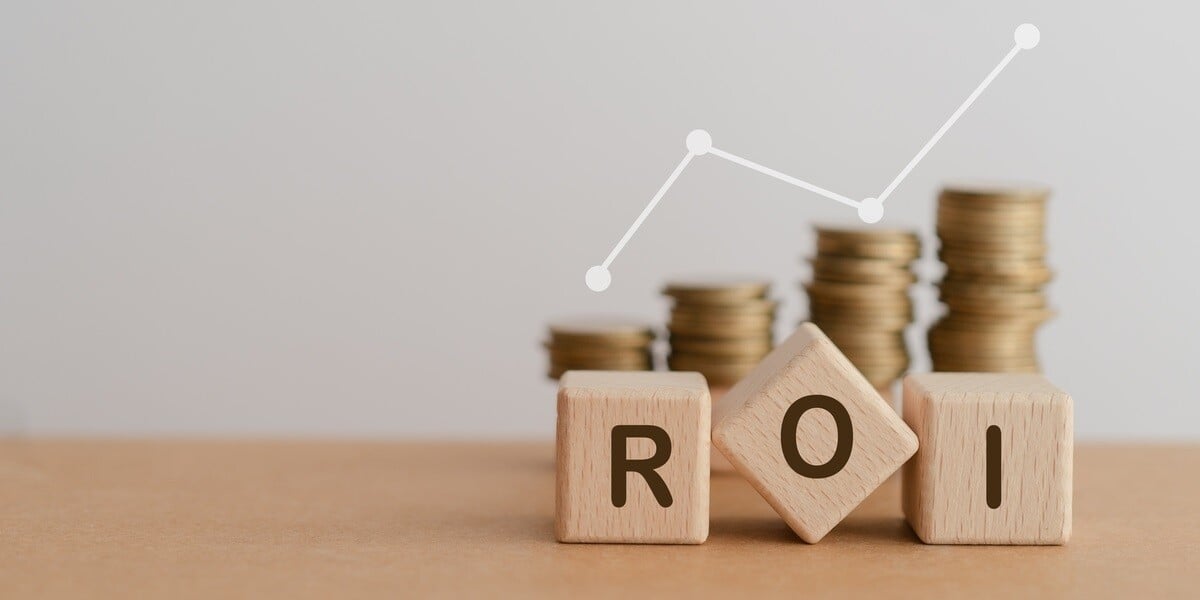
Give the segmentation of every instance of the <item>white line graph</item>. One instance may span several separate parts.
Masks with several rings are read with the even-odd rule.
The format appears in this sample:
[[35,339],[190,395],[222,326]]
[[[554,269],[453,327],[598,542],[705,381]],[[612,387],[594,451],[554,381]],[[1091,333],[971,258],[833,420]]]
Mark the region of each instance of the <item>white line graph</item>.
[[601,292],[607,289],[611,282],[610,266],[677,179],[695,157],[709,154],[769,176],[856,209],[861,220],[866,223],[875,223],[883,219],[884,203],[908,175],[1020,51],[1034,48],[1040,42],[1040,31],[1033,24],[1022,24],[1014,30],[1014,45],[1001,60],[877,197],[856,200],[767,167],[713,146],[711,136],[707,131],[699,129],[690,132],[686,139],[687,153],[602,263],[588,269],[584,281],[591,290]]

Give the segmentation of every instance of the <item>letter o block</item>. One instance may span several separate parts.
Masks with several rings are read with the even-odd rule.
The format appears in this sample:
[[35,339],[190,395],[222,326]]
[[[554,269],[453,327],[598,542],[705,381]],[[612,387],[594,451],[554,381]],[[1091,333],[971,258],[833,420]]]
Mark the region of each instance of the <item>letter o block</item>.
[[711,399],[705,378],[697,372],[637,372],[571,371],[562,376],[558,393],[556,535],[563,542],[698,544],[706,540],[709,527],[709,503]]
[[1055,545],[1067,543],[1071,531],[1072,509],[1073,399],[1041,375],[992,373],[930,373],[908,376],[904,382],[903,416],[919,437],[920,449],[905,467],[903,482],[903,508],[909,523],[922,541],[933,544]]
[[713,444],[805,542],[816,543],[909,458],[918,448],[915,435],[826,335],[811,323],[805,323],[724,396],[714,411]]

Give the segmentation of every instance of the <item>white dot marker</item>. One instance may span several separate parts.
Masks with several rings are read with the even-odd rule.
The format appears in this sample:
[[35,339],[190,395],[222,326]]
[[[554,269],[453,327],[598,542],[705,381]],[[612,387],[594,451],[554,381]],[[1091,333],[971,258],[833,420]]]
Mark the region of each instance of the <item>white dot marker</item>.
[[700,129],[691,131],[687,136],[686,141],[686,146],[691,154],[699,156],[708,153],[712,146],[712,139],[710,135],[707,131]]
[[1026,23],[1018,26],[1014,31],[1014,40],[1017,46],[1023,49],[1031,49],[1037,46],[1040,40],[1040,31],[1035,25]]
[[872,224],[880,221],[884,213],[884,207],[882,202],[875,198],[866,198],[859,203],[858,210],[858,217],[865,223]]
[[609,270],[601,264],[588,269],[585,276],[585,281],[588,288],[595,292],[603,292],[608,288],[611,282],[611,274]]

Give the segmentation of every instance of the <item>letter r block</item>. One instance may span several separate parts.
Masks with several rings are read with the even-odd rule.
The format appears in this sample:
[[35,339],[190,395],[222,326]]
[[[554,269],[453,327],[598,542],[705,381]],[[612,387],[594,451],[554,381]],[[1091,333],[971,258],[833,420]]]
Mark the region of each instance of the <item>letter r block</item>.
[[903,416],[919,437],[920,449],[905,467],[903,482],[903,508],[909,522],[921,541],[934,544],[1057,545],[1066,543],[1070,536],[1072,507],[1073,405],[1071,397],[1040,375],[995,373],[930,373],[909,376],[904,380]]
[[562,376],[558,393],[556,535],[561,542],[699,544],[707,539],[709,524],[709,503],[711,399],[705,378],[696,372],[636,372],[570,371]]
[[816,543],[917,451],[917,437],[826,335],[811,323],[805,323],[724,396],[714,411],[713,443],[805,542]]

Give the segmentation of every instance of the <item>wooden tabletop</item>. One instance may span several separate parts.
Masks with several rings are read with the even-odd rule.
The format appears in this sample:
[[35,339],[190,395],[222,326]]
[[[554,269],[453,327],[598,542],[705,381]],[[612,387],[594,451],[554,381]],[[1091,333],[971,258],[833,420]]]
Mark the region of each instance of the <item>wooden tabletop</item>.
[[626,593],[734,597],[767,594],[801,597],[888,595],[973,597],[1196,597],[1200,584],[1200,446],[1084,446],[1077,448],[1073,538],[1065,547],[977,547],[925,546],[917,540],[901,517],[896,481],[889,482],[818,545],[803,544],[750,487],[734,475],[714,475],[710,541],[700,546],[574,545],[553,541],[554,473],[552,444],[271,442],[55,441],[0,441],[0,596],[263,596],[286,597],[525,595],[613,596]]

